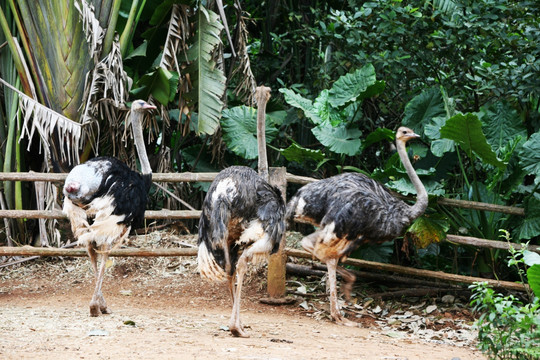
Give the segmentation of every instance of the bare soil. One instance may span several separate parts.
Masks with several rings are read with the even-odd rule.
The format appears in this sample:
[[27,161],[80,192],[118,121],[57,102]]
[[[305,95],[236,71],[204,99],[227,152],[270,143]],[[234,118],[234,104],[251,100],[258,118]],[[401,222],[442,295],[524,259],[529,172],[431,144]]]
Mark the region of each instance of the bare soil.
[[[87,258],[76,259],[42,259],[0,269],[0,359],[303,359],[398,359],[463,360],[486,359],[475,347],[475,333],[470,327],[470,312],[440,307],[428,315],[425,311],[426,301],[407,309],[387,311],[388,304],[365,301],[358,290],[357,301],[363,305],[348,306],[365,315],[355,318],[361,326],[353,328],[336,325],[328,319],[328,304],[324,293],[316,293],[315,287],[299,278],[288,283],[294,288],[306,285],[308,291],[304,297],[298,296],[293,304],[280,306],[265,305],[259,301],[265,294],[265,269],[253,269],[248,276],[243,297],[242,320],[251,338],[234,338],[227,330],[231,303],[226,285],[208,283],[199,279],[194,258],[116,258],[111,261],[104,283],[103,292],[113,314],[90,318],[88,306],[94,286],[94,279]],[[190,238],[159,235],[137,237],[130,246],[182,246],[190,243]]]

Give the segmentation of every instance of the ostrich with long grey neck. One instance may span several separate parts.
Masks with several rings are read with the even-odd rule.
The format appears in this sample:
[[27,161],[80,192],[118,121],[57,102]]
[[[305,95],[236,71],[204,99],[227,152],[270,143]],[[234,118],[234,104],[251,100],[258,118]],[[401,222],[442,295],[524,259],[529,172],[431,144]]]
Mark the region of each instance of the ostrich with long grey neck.
[[341,313],[337,299],[336,272],[340,273],[346,282],[344,292],[348,298],[350,289],[355,280],[354,275],[338,266],[338,262],[343,260],[362,244],[376,244],[391,240],[401,235],[414,220],[423,214],[428,204],[428,196],[407,155],[406,141],[420,137],[407,127],[400,127],[396,134],[396,145],[398,154],[417,193],[416,203],[411,206],[394,196],[380,183],[362,174],[356,173],[346,173],[311,183],[302,187],[287,205],[286,217],[289,222],[293,220],[310,223],[318,227],[316,231],[302,239],[302,247],[327,265],[330,295],[330,312],[333,319],[338,323],[351,326],[357,324],[345,318]]

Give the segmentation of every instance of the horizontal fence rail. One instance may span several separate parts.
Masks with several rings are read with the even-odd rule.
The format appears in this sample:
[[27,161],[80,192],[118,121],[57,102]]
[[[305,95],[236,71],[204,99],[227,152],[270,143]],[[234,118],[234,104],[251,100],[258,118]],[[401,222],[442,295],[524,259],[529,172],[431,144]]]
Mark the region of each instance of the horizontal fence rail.
[[[524,216],[525,212],[523,208],[463,200],[455,199],[440,198],[436,201],[440,205],[471,209],[504,213],[512,215]],[[218,173],[197,173],[185,172],[183,173],[156,173],[152,175],[152,180],[156,182],[212,182]],[[39,181],[64,182],[67,175],[66,173],[49,173],[27,172],[23,173],[13,172],[0,173],[0,181]],[[286,179],[288,183],[294,183],[303,185],[319,180],[313,178],[286,173]],[[44,218],[56,218],[46,216],[56,216],[43,213]],[[4,213],[1,217],[13,217],[8,213]],[[183,218],[180,212],[177,218]],[[153,217],[160,220],[163,217]],[[171,216],[175,216],[174,212]]]
[[[477,282],[486,282],[491,286],[495,288],[502,288],[520,291],[525,291],[527,287],[522,284],[507,281],[503,281],[446,273],[439,271],[417,269],[403,266],[350,258],[342,262],[343,263],[366,269],[397,273],[418,277],[428,278],[432,278],[448,282],[470,284]],[[114,249],[109,252],[109,256],[116,257],[162,257],[185,256],[196,256],[198,248],[122,248],[120,249]],[[0,247],[0,256],[12,256],[16,255],[29,256],[52,256],[83,257],[87,256],[86,250],[82,248],[73,249],[61,248],[42,248],[27,246],[20,247]],[[291,248],[285,248],[284,252],[288,256],[299,258],[312,259],[313,255],[305,251]]]

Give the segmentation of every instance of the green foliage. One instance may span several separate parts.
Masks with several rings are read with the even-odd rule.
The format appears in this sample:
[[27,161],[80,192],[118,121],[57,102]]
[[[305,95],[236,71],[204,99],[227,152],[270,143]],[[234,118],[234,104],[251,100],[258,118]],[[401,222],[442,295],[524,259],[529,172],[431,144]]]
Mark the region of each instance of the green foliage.
[[151,95],[163,105],[166,105],[173,101],[176,94],[176,90],[179,77],[177,73],[169,71],[161,67],[154,71],[146,74],[138,81],[135,88],[130,92],[134,98],[148,99]]
[[452,140],[459,144],[471,159],[474,159],[473,153],[485,162],[494,166],[501,168],[506,165],[498,159],[488,143],[482,129],[482,124],[478,117],[474,114],[468,113],[466,114],[457,114],[447,120],[444,126],[440,129],[441,137]]
[[540,354],[540,348],[538,342],[540,335],[540,299],[536,298],[533,303],[524,305],[512,295],[504,296],[495,292],[484,283],[476,283],[470,287],[473,292],[471,301],[474,311],[481,314],[475,324],[478,329],[479,348],[492,359],[537,359]]
[[540,181],[540,132],[536,132],[524,143],[521,149],[519,154],[520,158],[520,164],[528,173],[536,175],[537,182]]
[[432,119],[445,117],[447,115],[441,91],[437,88],[431,88],[414,97],[405,107],[404,116],[402,124],[412,129],[417,133],[422,133],[424,128]]
[[[478,328],[479,348],[494,359],[536,359],[540,354],[540,347],[538,341],[540,337],[540,280],[536,273],[540,262],[540,255],[524,249],[517,250],[510,246],[510,253],[508,265],[516,268],[523,284],[526,284],[524,266],[530,266],[526,275],[532,274],[532,280],[529,275],[529,284],[535,292],[536,296],[529,294],[531,302],[525,305],[512,295],[505,296],[495,292],[484,283],[476,283],[470,286],[473,292],[471,303],[475,312],[481,314],[475,324]],[[510,242],[510,234],[502,230],[502,236]]]
[[523,222],[518,229],[518,235],[517,235],[519,239],[530,239],[539,235],[540,235],[540,199],[535,196],[531,196],[526,199],[524,203],[525,210],[526,216]]
[[528,250],[524,250],[520,253],[522,253],[523,259],[523,263],[530,267],[527,270],[527,276],[528,282],[536,297],[540,299],[540,256],[538,253],[532,252]]
[[361,148],[361,142],[360,137],[362,133],[357,127],[349,127],[345,124],[340,124],[337,126],[333,126],[327,122],[326,122],[317,126],[312,129],[313,135],[326,147],[330,150],[338,154],[343,154],[353,156],[357,154]]
[[481,108],[482,113],[481,118],[483,122],[483,128],[487,140],[497,154],[500,154],[510,141],[517,138],[521,139],[525,139],[527,135],[526,129],[522,122],[518,113],[508,102],[500,101]]
[[[531,265],[529,269],[527,271],[527,276],[532,290],[537,298],[540,298],[540,262],[539,262],[532,265]],[[539,254],[533,253],[537,256]]]
[[196,20],[196,25],[197,31],[192,45],[187,52],[187,56],[190,63],[187,70],[192,80],[193,89],[185,97],[197,104],[198,112],[198,134],[213,134],[219,125],[219,121],[224,104],[222,98],[226,88],[226,78],[222,70],[218,67],[213,57],[214,50],[221,43],[220,36],[223,25],[218,21],[219,15],[201,5],[197,11]]
[[385,84],[383,81],[377,81],[376,78],[375,70],[372,64],[368,64],[355,72],[341,76],[333,85],[329,92],[329,97],[328,101],[333,108],[338,108],[350,103],[377,95],[383,91]]
[[[257,126],[256,109],[244,106],[236,107],[224,110],[221,125],[223,132],[223,139],[229,149],[238,155],[246,159],[256,159],[258,155],[257,134]],[[267,120],[265,129],[266,137],[266,141],[271,142],[275,137],[277,133],[277,129],[271,125]]]
[[363,100],[381,93],[384,88],[384,82],[376,80],[375,71],[372,65],[369,64],[351,73],[341,76],[329,90],[323,90],[313,102],[296,93],[289,89],[281,88],[280,91],[284,96],[285,101],[290,105],[303,111],[305,115],[315,126],[311,130],[316,139],[324,146],[334,153],[352,156],[356,155],[362,150],[360,137],[362,133],[354,123],[357,110]]
[[304,163],[309,160],[317,162],[324,161],[325,157],[321,150],[313,150],[304,148],[299,146],[295,142],[288,147],[289,148],[279,150],[282,155],[289,161],[294,161],[300,164]]
[[423,215],[414,221],[414,222],[409,228],[407,232],[407,238],[412,239],[416,247],[422,249],[433,243],[439,243],[446,238],[446,232],[448,229],[448,225],[444,219]]

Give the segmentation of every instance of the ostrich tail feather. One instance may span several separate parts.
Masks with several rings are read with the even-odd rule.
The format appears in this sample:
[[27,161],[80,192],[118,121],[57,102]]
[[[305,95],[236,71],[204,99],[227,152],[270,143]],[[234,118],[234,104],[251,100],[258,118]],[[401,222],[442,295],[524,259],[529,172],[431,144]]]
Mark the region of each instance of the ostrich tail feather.
[[214,255],[207,249],[206,243],[202,242],[199,246],[197,262],[198,264],[198,270],[201,276],[209,280],[216,282],[221,282],[226,280],[227,278],[225,271],[220,267],[216,261]]

